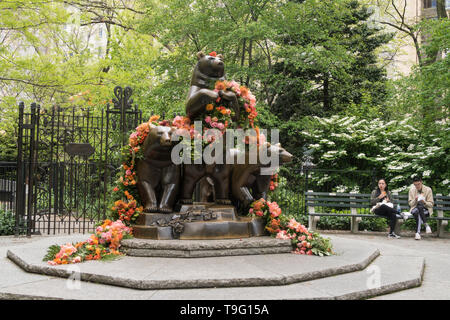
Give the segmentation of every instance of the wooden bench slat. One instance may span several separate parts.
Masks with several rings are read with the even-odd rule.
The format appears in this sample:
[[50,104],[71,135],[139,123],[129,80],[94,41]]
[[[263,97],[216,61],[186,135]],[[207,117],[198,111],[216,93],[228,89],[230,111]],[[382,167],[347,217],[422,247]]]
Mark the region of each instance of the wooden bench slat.
[[332,207],[351,208],[369,208],[373,207],[371,205],[353,204],[332,203],[308,203],[305,205],[312,207]]
[[332,201],[351,202],[366,202],[371,201],[368,199],[360,199],[342,198],[321,198],[323,197],[317,198],[310,198],[308,197],[304,199],[307,201]]
[[[384,216],[382,216],[374,214],[355,214],[337,213],[311,213],[308,215],[315,216],[326,216],[355,217],[359,217],[378,218],[387,218]],[[433,216],[428,218],[428,220],[450,220],[450,217],[437,217]],[[397,215],[398,218],[401,218],[401,215]],[[410,218],[408,219],[412,219],[414,218]]]
[[365,197],[369,197],[372,195],[370,194],[349,193],[336,193],[318,192],[306,192],[303,194],[308,195],[313,195],[336,196],[346,196]]

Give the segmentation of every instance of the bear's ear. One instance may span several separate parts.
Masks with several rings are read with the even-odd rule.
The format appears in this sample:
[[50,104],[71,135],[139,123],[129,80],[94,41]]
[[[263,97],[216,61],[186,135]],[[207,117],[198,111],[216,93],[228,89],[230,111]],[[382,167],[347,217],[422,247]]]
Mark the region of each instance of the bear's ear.
[[197,57],[199,60],[205,56],[205,54],[201,51],[197,53]]
[[217,55],[217,58],[221,59],[222,61],[224,58],[222,54],[218,54],[220,55]]
[[278,143],[274,145],[277,146],[275,147],[281,148],[281,143]]

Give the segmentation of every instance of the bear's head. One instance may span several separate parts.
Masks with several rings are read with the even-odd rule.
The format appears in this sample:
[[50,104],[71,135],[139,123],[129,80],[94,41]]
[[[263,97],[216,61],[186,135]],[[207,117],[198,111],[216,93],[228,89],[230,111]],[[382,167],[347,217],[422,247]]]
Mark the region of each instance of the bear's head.
[[266,142],[262,145],[269,150],[267,150],[267,154],[270,158],[273,154],[278,154],[278,164],[280,165],[282,164],[291,162],[293,158],[293,155],[291,154],[282,147],[280,143],[275,144],[271,144],[267,142]]
[[150,126],[150,130],[148,136],[153,138],[151,140],[156,141],[154,142],[159,141],[159,145],[169,147],[173,145],[172,139],[172,134],[176,131],[176,127],[164,126],[156,126],[152,124]]
[[224,75],[224,67],[223,56],[219,54],[220,55],[206,55],[202,52],[197,53],[198,62],[196,66],[196,70],[201,74],[199,75],[210,78],[222,78]]

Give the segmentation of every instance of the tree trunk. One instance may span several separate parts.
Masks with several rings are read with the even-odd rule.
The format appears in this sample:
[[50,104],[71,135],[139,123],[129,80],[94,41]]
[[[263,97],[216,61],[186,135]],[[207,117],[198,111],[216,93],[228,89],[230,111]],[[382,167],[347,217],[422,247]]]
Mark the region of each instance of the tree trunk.
[[444,18],[448,18],[446,10],[445,0],[437,0],[437,14],[439,19]]
[[423,67],[423,62],[422,55],[420,49],[420,45],[418,39],[415,35],[411,34],[410,35],[414,41],[414,45],[415,47],[418,60],[419,66]]

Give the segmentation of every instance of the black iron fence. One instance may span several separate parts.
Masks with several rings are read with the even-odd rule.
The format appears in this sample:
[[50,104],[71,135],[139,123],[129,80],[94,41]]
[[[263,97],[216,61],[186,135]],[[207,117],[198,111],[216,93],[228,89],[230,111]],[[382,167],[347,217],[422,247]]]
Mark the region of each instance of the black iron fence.
[[17,165],[15,162],[0,162],[0,210],[5,211],[15,211],[16,187]]
[[108,204],[108,188],[120,165],[120,149],[127,141],[128,133],[142,122],[142,113],[136,106],[132,107],[131,89],[116,87],[114,91],[116,97],[113,108],[108,105],[103,109],[94,113],[88,108],[77,107],[63,108],[56,106],[45,108],[33,103],[28,109],[22,102],[19,107],[18,153],[15,197],[16,195],[16,234],[20,233],[20,221],[26,221],[26,234],[39,233],[55,234],[61,232],[67,233],[92,231],[97,222],[105,218]]

